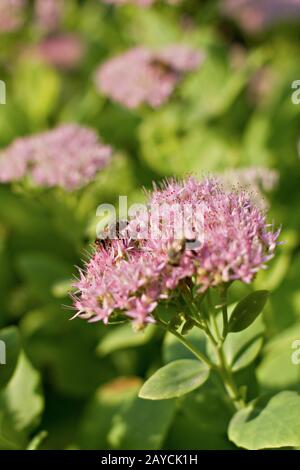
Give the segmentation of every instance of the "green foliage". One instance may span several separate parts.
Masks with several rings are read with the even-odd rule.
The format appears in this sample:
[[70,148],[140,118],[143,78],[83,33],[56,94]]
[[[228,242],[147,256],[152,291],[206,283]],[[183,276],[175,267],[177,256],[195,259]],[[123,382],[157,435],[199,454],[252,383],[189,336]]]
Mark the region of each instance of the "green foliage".
[[0,435],[0,449],[21,449],[25,447],[30,433],[39,423],[44,406],[44,402],[41,390],[41,383],[39,374],[32,366],[24,354],[22,353],[19,357],[17,366],[13,375],[8,384],[0,393],[0,420],[1,424]]
[[155,401],[145,400],[135,397],[127,404],[120,411],[115,417],[108,438],[110,443],[113,448],[131,450],[148,450],[161,448],[165,439],[175,411],[175,402],[171,400],[165,401]]
[[191,393],[184,396],[181,401],[168,436],[165,448],[174,449],[204,449],[202,450],[217,449],[222,450],[233,449],[234,447],[229,441],[227,435],[227,428],[232,415],[232,411],[225,395],[218,387],[218,378],[212,373],[210,378],[203,386]]
[[245,298],[241,300],[238,304],[234,309],[230,318],[229,324],[228,331],[234,333],[239,332],[249,327],[254,321],[262,311],[266,303],[269,293],[270,292],[263,290],[265,291],[257,291],[250,294]]
[[4,387],[8,383],[12,376],[16,367],[18,360],[21,348],[20,339],[19,333],[16,327],[8,327],[0,330],[0,339],[2,348],[0,352],[4,354],[4,362],[6,367],[2,367],[0,370],[0,388]]
[[133,377],[128,377],[119,379],[110,383],[106,384],[98,389],[88,404],[84,412],[80,427],[79,438],[79,442],[82,448],[87,449],[104,449],[110,447],[111,439],[109,439],[109,435],[111,428],[112,421],[115,419],[121,420],[117,416],[121,413],[122,409],[135,398],[140,386],[140,379]]
[[97,352],[98,352],[100,356],[104,356],[114,351],[131,347],[142,345],[150,341],[155,331],[155,327],[149,326],[145,331],[141,332],[134,332],[130,324],[126,324],[121,326],[117,326],[106,334],[105,338],[101,339],[97,348]]
[[245,409],[238,411],[231,421],[229,428],[229,437],[237,446],[248,449],[253,450],[287,447],[299,447],[300,443],[300,429],[299,425],[300,403],[300,396],[296,393],[288,391],[284,391],[272,397],[264,396],[249,404]]
[[[259,365],[257,371],[257,376],[262,389],[269,392],[272,391],[279,391],[285,389],[293,389],[300,390],[300,361],[299,361],[296,348],[300,349],[298,342],[300,338],[300,325],[296,323],[296,325],[286,330],[268,342],[264,350],[262,361]],[[293,352],[295,357],[295,361],[291,360],[293,359]]]
[[[6,364],[0,364],[0,449],[215,449],[300,447],[300,419],[299,412],[300,370],[296,345],[300,338],[300,273],[299,162],[300,106],[291,103],[292,82],[300,78],[297,60],[300,50],[297,28],[276,26],[254,38],[224,17],[217,1],[183,1],[177,6],[156,2],[150,9],[131,6],[114,7],[92,0],[64,0],[67,6],[59,32],[78,36],[86,49],[81,63],[70,71],[41,61],[33,52],[47,34],[36,27],[28,8],[26,21],[18,33],[0,33],[0,77],[7,85],[7,104],[0,106],[0,148],[4,147],[17,138],[51,128],[63,122],[73,122],[92,127],[114,150],[113,163],[83,190],[73,193],[32,188],[27,184],[0,184],[0,338],[6,345]],[[129,203],[145,200],[141,188],[151,189],[152,181],[194,173],[198,176],[251,165],[266,166],[279,171],[279,185],[264,201],[270,208],[270,221],[283,226],[277,255],[256,278],[252,287],[236,283],[230,288],[229,331],[223,345],[224,359],[247,402],[245,408],[235,412],[216,371],[208,371],[176,337],[153,326],[135,333],[120,315],[110,320],[113,325],[89,324],[73,316],[69,294],[77,266],[82,266],[94,240],[97,222],[96,207],[102,203],[118,204],[118,195],[127,195]],[[128,111],[95,90],[94,75],[99,64],[128,48],[143,45],[157,47],[176,42],[200,48],[206,58],[200,69],[185,76],[168,102],[156,109],[144,107]],[[210,346],[204,331],[194,326],[183,338],[216,364],[219,360],[216,349]],[[186,313],[176,300],[158,311],[161,319],[168,322],[178,313]],[[221,332],[222,317],[220,309],[215,308],[215,321]],[[148,400],[137,397],[145,380],[141,393]]]
[[[253,362],[260,352],[263,345],[265,328],[262,320],[259,316],[249,327],[238,334],[229,333],[224,342],[224,351],[227,363],[229,364],[233,372],[236,372],[248,366]],[[216,357],[214,350],[208,345],[209,353],[215,361]]]
[[139,393],[139,397],[144,399],[157,400],[168,399],[182,396],[201,386],[209,377],[209,370],[207,366],[196,360],[185,359],[172,362],[160,369],[145,382]]

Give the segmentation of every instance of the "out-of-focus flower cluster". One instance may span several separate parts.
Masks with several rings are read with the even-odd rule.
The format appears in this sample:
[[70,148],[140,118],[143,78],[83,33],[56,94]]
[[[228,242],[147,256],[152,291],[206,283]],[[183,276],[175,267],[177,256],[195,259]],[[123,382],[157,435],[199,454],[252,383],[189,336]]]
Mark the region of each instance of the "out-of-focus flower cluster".
[[[35,0],[34,7],[34,23],[45,32],[50,32],[55,30],[59,27],[62,16],[64,3],[63,0]],[[9,32],[17,30],[21,27],[25,18],[26,9],[29,5],[28,0],[1,0],[0,5],[0,32]]]
[[194,50],[189,47],[181,45],[172,45],[163,48],[159,51],[154,51],[144,47],[137,47],[109,60],[103,66],[102,64],[96,74],[96,84],[99,91],[128,108],[135,108],[142,104],[147,104],[153,107],[157,107],[164,103],[170,96],[178,82],[184,73],[194,70],[200,65],[204,58],[204,54],[200,51]]
[[43,30],[48,31],[52,31],[58,28],[61,20],[63,9],[63,0],[36,0],[35,8],[35,12],[36,22]]
[[96,133],[90,129],[73,124],[59,126],[53,130],[32,136],[17,139],[6,149],[0,153],[0,182],[20,181],[26,176],[36,185],[48,187],[58,186],[68,190],[76,189],[85,185],[94,179],[97,172],[105,167],[110,160],[111,148],[101,143]]
[[[74,299],[74,304],[79,316],[94,321],[101,320],[107,323],[113,312],[121,312],[130,317],[138,328],[154,320],[153,311],[161,300],[167,299],[175,294],[174,290],[185,282],[191,283],[197,287],[199,292],[204,292],[210,287],[237,280],[247,283],[251,282],[259,270],[265,267],[267,261],[273,256],[279,233],[267,224],[265,214],[253,202],[245,191],[225,190],[217,180],[209,179],[199,182],[192,177],[182,182],[171,181],[162,189],[155,189],[149,198],[149,207],[151,212],[158,211],[160,216],[147,218],[145,212],[137,213],[119,233],[117,238],[104,241],[98,245],[91,259],[75,285],[77,292]],[[192,209],[186,231],[184,227],[180,240],[174,236],[174,227],[181,218],[187,206]],[[144,237],[145,224],[150,225],[154,219],[159,221],[160,236]],[[167,220],[161,216],[160,207],[168,208]],[[195,230],[198,220],[202,220],[202,233]]]
[[21,26],[24,16],[24,8],[26,4],[26,0],[1,0],[0,5],[0,32],[10,32],[16,30]]
[[274,24],[285,21],[292,21],[296,19],[300,20],[300,0],[223,0],[223,12],[228,16],[232,18],[239,23],[241,27],[250,33],[257,33]]
[[84,46],[80,37],[74,34],[58,34],[56,35],[52,35],[44,39],[32,49],[32,53],[37,55],[38,58],[50,65],[67,70],[76,67],[82,59],[84,52]]
[[264,194],[270,192],[276,188],[279,178],[278,172],[276,170],[272,170],[265,167],[253,166],[254,167],[249,167],[225,170],[226,171],[219,175],[219,178],[226,188],[239,185],[245,187],[251,194],[255,201],[263,207],[266,207],[266,202],[264,198]]

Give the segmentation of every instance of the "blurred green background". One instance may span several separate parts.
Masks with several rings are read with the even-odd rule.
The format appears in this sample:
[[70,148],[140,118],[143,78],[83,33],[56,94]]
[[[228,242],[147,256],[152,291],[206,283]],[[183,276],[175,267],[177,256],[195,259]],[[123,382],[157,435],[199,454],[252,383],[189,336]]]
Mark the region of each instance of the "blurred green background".
[[[264,342],[256,346],[256,370],[245,361],[237,373],[237,379],[249,386],[251,392],[300,388],[300,368],[291,363],[292,341],[300,338],[300,189],[299,139],[300,135],[300,104],[292,104],[292,83],[300,77],[300,22],[266,23],[260,31],[249,31],[237,20],[225,15],[220,0],[184,0],[177,5],[158,2],[148,9],[130,5],[114,7],[97,0],[64,0],[61,21],[55,32],[46,31],[35,23],[33,2],[28,3],[23,24],[14,32],[0,32],[0,77],[7,85],[6,105],[0,105],[0,146],[4,148],[17,137],[45,130],[64,122],[76,122],[93,128],[115,149],[112,165],[97,177],[95,182],[77,193],[65,193],[61,190],[37,190],[29,193],[20,185],[0,185],[0,337],[8,344],[7,366],[0,366],[0,448],[85,449],[219,449],[234,448],[225,436],[230,414],[222,397],[209,382],[202,388],[178,400],[151,402],[136,398],[142,381],[165,362],[185,354],[173,341],[154,328],[135,335],[127,325],[106,327],[101,324],[90,324],[78,319],[72,321],[68,288],[78,266],[82,266],[86,251],[95,237],[96,207],[103,202],[116,202],[119,194],[128,195],[130,202],[143,199],[142,188],[171,175],[183,176],[191,172],[199,176],[241,167],[262,166],[279,171],[278,187],[269,196],[270,220],[283,227],[281,239],[285,241],[268,270],[259,275],[254,288],[272,289],[272,295],[264,315]],[[136,45],[159,47],[171,43],[183,43],[205,50],[206,60],[200,70],[186,76],[168,103],[155,110],[145,107],[129,111],[99,94],[93,84],[96,67],[113,55]],[[38,45],[48,34],[70,33],[79,38],[84,48],[82,59],[72,68],[55,67],[34,53]],[[233,300],[242,292],[247,293],[252,287],[237,286],[233,292]]]

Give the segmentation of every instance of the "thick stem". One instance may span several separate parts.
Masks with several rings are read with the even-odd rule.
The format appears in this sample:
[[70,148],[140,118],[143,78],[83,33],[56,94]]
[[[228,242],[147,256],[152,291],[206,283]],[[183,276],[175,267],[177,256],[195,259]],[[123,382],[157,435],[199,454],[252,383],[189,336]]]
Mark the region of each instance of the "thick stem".
[[219,365],[218,369],[219,373],[222,378],[227,392],[233,403],[235,408],[238,410],[244,407],[245,405],[244,401],[241,396],[237,386],[235,383],[232,372],[229,366],[228,366],[222,345],[217,347],[217,353],[219,361]]

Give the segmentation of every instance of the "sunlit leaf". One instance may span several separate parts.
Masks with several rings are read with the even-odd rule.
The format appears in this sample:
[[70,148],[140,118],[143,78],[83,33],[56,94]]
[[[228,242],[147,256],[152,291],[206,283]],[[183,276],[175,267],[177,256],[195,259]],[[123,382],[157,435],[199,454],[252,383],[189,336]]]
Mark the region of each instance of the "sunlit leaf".
[[197,388],[207,380],[209,376],[209,370],[207,366],[199,361],[195,360],[184,359],[172,362],[155,372],[144,384],[139,393],[139,397],[151,400],[157,400],[168,399],[178,397],[186,394]]
[[235,414],[229,426],[229,439],[234,442],[237,446],[248,449],[253,450],[286,447],[296,447],[300,445],[300,397],[296,392],[285,391],[273,396],[262,397],[249,404],[246,408],[242,409]]

